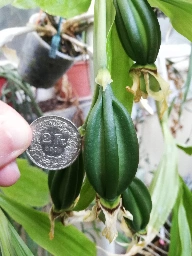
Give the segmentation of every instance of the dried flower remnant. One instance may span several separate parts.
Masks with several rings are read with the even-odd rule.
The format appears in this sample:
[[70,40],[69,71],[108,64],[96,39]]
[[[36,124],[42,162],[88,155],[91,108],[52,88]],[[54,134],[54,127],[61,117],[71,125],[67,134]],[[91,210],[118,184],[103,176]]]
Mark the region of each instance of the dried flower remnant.
[[160,118],[162,118],[164,114],[168,107],[168,97],[170,93],[169,85],[159,74],[155,65],[153,65],[155,64],[142,66],[134,64],[130,70],[130,75],[131,75],[133,79],[133,83],[132,87],[127,86],[126,89],[134,95],[134,100],[135,102],[139,102],[141,98],[146,99],[148,96],[161,103],[160,112]]

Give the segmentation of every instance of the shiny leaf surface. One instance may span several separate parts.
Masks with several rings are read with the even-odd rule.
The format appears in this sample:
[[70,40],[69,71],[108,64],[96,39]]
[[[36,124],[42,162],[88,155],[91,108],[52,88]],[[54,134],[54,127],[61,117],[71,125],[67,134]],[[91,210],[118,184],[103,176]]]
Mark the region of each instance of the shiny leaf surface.
[[181,34],[187,38],[191,41],[192,41],[191,25],[192,21],[192,11],[191,13],[192,7],[192,1],[190,0],[160,0],[162,1],[156,0],[149,0],[149,3],[154,7],[158,7],[161,11],[165,13],[165,15],[169,17],[174,28]]
[[38,206],[38,207],[46,205],[49,201],[49,194],[47,182],[47,174],[45,173],[40,169],[36,167],[30,165],[27,160],[21,159],[17,159],[17,163],[20,171],[21,172],[21,176],[17,183],[16,182],[13,186],[7,187],[0,187],[0,188],[4,193],[4,194],[17,201],[22,203],[23,202],[28,205],[34,206]]
[[53,240],[49,239],[50,224],[48,216],[46,213],[40,212],[15,201],[1,194],[0,195],[0,206],[10,217],[23,226],[23,227],[32,239],[42,247],[52,254],[54,255],[61,256],[65,255],[66,256],[77,255],[92,256],[96,255],[96,249],[95,244],[90,241],[82,232],[78,231],[75,227],[71,226],[64,227],[61,223],[57,222],[55,224],[55,236]]

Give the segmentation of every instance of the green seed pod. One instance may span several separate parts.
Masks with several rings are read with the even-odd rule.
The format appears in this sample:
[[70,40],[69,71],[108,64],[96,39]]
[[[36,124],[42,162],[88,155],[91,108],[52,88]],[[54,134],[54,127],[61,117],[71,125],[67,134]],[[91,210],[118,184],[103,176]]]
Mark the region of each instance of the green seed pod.
[[149,221],[150,215],[152,208],[152,204],[151,197],[147,188],[142,181],[135,177],[132,182],[127,189],[123,192],[122,197],[122,204],[124,208],[130,212],[133,216],[133,221],[129,220],[130,219],[125,218],[126,223],[133,233],[136,233],[145,229]]
[[84,154],[85,170],[88,178],[91,184],[100,197],[109,202],[115,201],[123,192],[126,189],[133,179],[137,170],[139,158],[139,152],[137,136],[131,117],[125,108],[114,96],[110,85],[107,86],[104,91],[101,86],[98,98],[89,116],[86,128],[84,146]]
[[73,205],[80,192],[80,191],[82,184],[84,175],[84,171],[82,153],[79,156],[72,165],[64,169],[56,171],[49,171],[48,178],[48,184],[52,201],[54,205],[54,210],[59,212],[60,211],[69,210]]
[[125,51],[130,58],[134,60],[137,64],[144,65],[154,63],[157,57],[161,42],[161,33],[159,24],[156,16],[152,9],[147,0],[114,0],[114,4],[116,12],[115,22],[120,41]]

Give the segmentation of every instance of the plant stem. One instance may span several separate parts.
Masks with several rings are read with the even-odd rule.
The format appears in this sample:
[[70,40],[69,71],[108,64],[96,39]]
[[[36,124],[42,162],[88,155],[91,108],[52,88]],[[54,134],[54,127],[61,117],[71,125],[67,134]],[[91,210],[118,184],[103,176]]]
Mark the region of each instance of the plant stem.
[[[95,0],[94,17],[94,28],[93,49],[93,53],[94,59],[93,57],[94,63],[94,77],[96,77],[98,73],[99,69],[106,68],[107,68],[107,63],[106,42],[107,33],[106,24],[106,10],[107,12],[106,5],[106,0]],[[91,106],[88,114],[83,126],[81,127],[80,132],[82,132],[82,136],[86,128],[86,126],[89,116],[89,115],[98,97],[99,91],[99,85],[95,83],[95,89],[93,97]]]
[[106,0],[96,0],[95,2],[94,21],[94,65],[95,77],[96,77],[98,70],[102,68],[106,68],[107,67],[107,63],[106,44]]
[[[106,45],[106,38],[107,34],[106,27],[106,0],[95,0],[94,17],[94,31],[93,46],[94,52],[93,50],[94,62],[94,77],[96,77],[99,69],[108,67],[107,66],[107,62]],[[92,106],[90,107],[93,107],[97,99],[99,91],[99,87],[96,83],[95,88],[95,90],[92,102]]]

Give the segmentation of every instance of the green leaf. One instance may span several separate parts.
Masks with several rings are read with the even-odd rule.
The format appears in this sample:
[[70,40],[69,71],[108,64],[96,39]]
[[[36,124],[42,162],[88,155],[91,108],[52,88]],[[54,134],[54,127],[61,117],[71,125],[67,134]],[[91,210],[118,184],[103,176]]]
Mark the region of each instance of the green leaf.
[[0,239],[1,251],[3,255],[5,255],[9,256],[13,255],[13,249],[11,245],[11,235],[9,229],[8,221],[4,214],[2,210],[0,208]]
[[186,154],[191,155],[192,155],[192,146],[181,145],[177,144],[177,147],[185,152]]
[[180,256],[181,250],[181,244],[179,232],[178,217],[178,212],[179,202],[178,199],[174,207],[172,215],[173,217],[172,216],[171,226],[171,230],[170,234],[171,240],[169,241],[171,241],[169,249],[169,256]]
[[[87,11],[89,6],[90,6],[91,0],[61,0],[51,0],[47,1],[43,0],[34,0],[34,1],[36,4],[38,6],[43,10],[48,13],[56,16],[60,16],[64,18],[69,18],[80,14]],[[24,0],[23,3],[25,2]]]
[[190,0],[162,0],[162,2],[163,2],[174,5],[174,6],[178,6],[177,7],[190,13],[189,11],[189,7],[190,9],[192,5],[192,1]]
[[26,245],[19,235],[14,228],[10,223],[9,221],[9,228],[11,232],[12,239],[11,240],[12,246],[13,246],[15,251],[14,255],[25,256],[33,256],[33,254]]
[[192,205],[192,193],[183,181],[183,203],[185,208],[188,221],[191,235],[192,238],[192,217],[191,213]]
[[7,5],[12,3],[14,0],[0,0],[0,8],[1,8]]
[[112,0],[108,1],[106,1],[106,28],[107,38],[109,34],[111,29],[114,22],[116,13],[114,5]]
[[86,209],[94,199],[96,195],[96,192],[95,191],[89,182],[87,178],[87,176],[82,186],[80,193],[80,197],[78,203],[76,205],[73,210],[76,211],[80,211]]
[[29,9],[38,7],[37,6],[37,4],[35,0],[26,0],[28,1],[24,0],[14,0],[13,5],[14,6],[18,8]]
[[38,244],[49,252],[54,255],[61,256],[81,255],[86,256],[92,256],[96,255],[96,249],[95,244],[88,239],[85,235],[72,226],[68,226],[64,227],[61,223],[57,222],[55,224],[55,236],[53,240],[49,239],[50,224],[48,216],[46,213],[40,212],[15,201],[9,198],[4,195],[0,194],[0,205],[10,216],[10,217],[23,226],[23,227],[32,239]]
[[161,227],[166,221],[174,205],[176,200],[179,187],[178,164],[178,160],[176,143],[169,130],[167,120],[162,122],[162,126],[164,135],[165,147],[163,155],[157,170],[152,181],[149,191],[150,190],[152,201],[152,208],[151,217],[148,225],[149,229],[153,230],[154,234],[159,231]]
[[187,98],[190,88],[190,86],[192,82],[192,43],[191,45],[191,51],[189,60],[189,64],[188,71],[184,86],[183,87],[184,90],[182,102],[182,106],[183,108],[183,104],[186,102]]
[[192,41],[191,25],[192,23],[192,11],[191,13],[192,7],[192,1],[190,0],[160,0],[162,1],[156,0],[149,0],[149,3],[153,6],[157,7],[169,17],[174,28],[181,34],[187,38],[191,41]]
[[178,256],[192,256],[192,249],[191,236],[189,226],[187,219],[186,212],[181,200],[178,212],[178,222],[180,238],[182,251]]
[[49,192],[47,182],[47,174],[45,173],[40,169],[36,167],[30,165],[27,160],[23,159],[17,159],[17,163],[20,171],[21,172],[21,176],[17,183],[16,182],[13,186],[7,187],[2,187],[0,188],[4,193],[6,195],[15,200],[19,202],[25,202],[25,204],[33,206],[38,206],[38,207],[46,205],[49,201]]
[[115,23],[114,23],[110,32],[108,35],[107,40],[107,49],[108,63],[108,67],[109,69],[113,80],[112,87],[114,94],[118,99],[126,108],[130,113],[131,113],[133,101],[133,95],[126,90],[126,86],[132,86],[132,79],[129,75],[129,70],[133,63],[133,62],[128,56],[125,52],[122,46],[120,41],[116,30]]
[[118,232],[118,235],[115,241],[115,242],[121,246],[122,246],[127,248],[131,242],[131,238],[128,237],[123,233]]
[[8,220],[1,209],[0,210],[0,249],[3,256],[10,256],[14,255],[25,256],[33,256],[33,255],[29,249],[25,244],[14,228]]
[[190,218],[191,212],[191,208],[189,208],[191,205],[188,206],[188,203],[192,204],[192,196],[190,195],[190,202],[187,200],[186,202],[186,195],[184,191],[190,192],[182,180],[180,178],[180,184],[181,184],[176,203],[174,207],[172,218],[171,235],[171,240],[169,252],[168,256],[191,256],[192,254],[192,249],[191,234],[190,229],[191,221],[191,215]]

